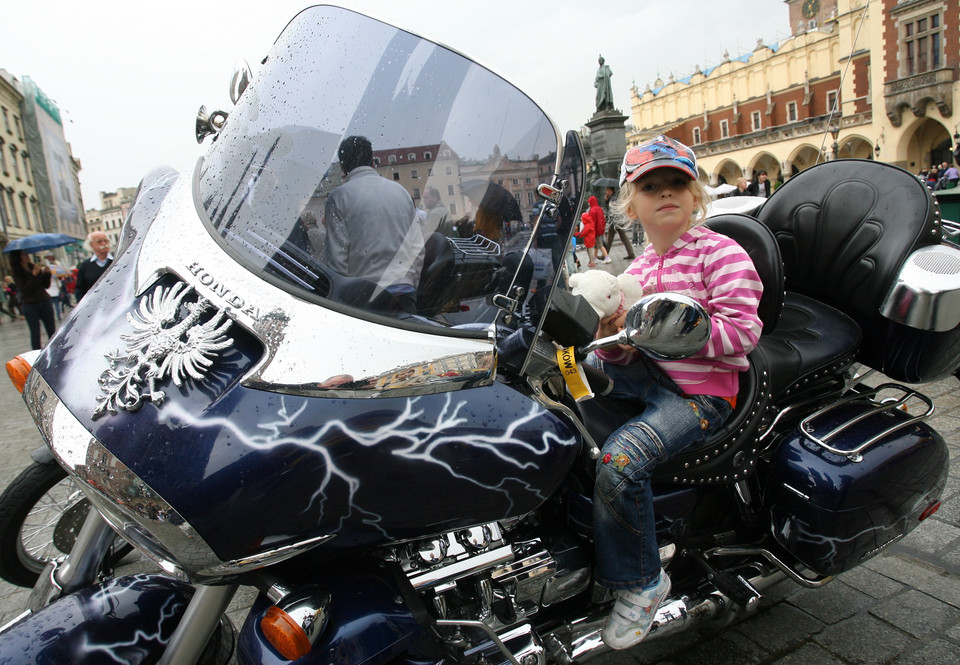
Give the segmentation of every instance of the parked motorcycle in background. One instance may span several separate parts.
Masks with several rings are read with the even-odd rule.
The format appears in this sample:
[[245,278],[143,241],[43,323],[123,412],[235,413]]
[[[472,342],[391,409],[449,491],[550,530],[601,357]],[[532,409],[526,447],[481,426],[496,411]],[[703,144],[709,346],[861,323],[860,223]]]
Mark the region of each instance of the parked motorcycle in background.
[[[413,34],[346,9],[314,6],[293,18],[247,85],[239,75],[232,113],[200,114],[198,140],[212,134],[209,148],[190,173],[156,170],[142,181],[112,266],[33,363],[22,397],[57,461],[93,505],[68,556],[45,567],[23,616],[1,629],[0,662],[246,663],[519,664],[582,662],[606,650],[598,635],[612,598],[593,582],[592,485],[597,446],[640,407],[604,397],[604,376],[587,373],[592,399],[574,400],[566,382],[590,349],[623,342],[671,358],[699,350],[710,323],[704,311],[683,296],[654,293],[632,307],[623,334],[595,342],[596,316],[586,302],[557,286],[564,252],[537,252],[536,280],[531,253],[556,240],[565,249],[584,197],[584,159],[577,133],[562,134],[528,96],[467,57]],[[785,578],[812,588],[874,556],[937,510],[948,464],[945,442],[925,421],[933,405],[921,392],[895,383],[869,389],[853,371],[860,364],[912,385],[942,379],[960,367],[960,250],[942,243],[938,212],[930,192],[907,172],[876,162],[840,159],[795,175],[753,215],[719,215],[706,222],[749,250],[766,287],[759,311],[765,328],[728,425],[703,446],[660,466],[654,483],[659,543],[673,586],[648,640],[707,622],[721,626],[757,608],[764,589]],[[415,313],[400,306],[394,271],[360,275],[336,270],[300,224],[307,212],[322,221],[327,199],[344,180],[336,150],[348,135],[370,138],[379,175],[400,183],[416,201],[432,185],[466,232],[452,238],[424,225],[396,240],[389,265],[418,266]],[[161,573],[114,578],[100,571],[117,534],[160,567]],[[237,635],[224,612],[240,584],[260,591]],[[553,221],[551,235],[517,226],[542,199]]]

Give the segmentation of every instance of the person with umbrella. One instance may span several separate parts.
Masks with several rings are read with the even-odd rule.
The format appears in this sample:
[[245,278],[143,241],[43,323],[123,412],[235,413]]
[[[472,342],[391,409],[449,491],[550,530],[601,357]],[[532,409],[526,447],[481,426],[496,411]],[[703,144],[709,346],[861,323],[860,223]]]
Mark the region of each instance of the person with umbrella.
[[15,249],[10,252],[11,272],[19,293],[21,311],[27,322],[30,333],[32,349],[41,349],[40,324],[42,320],[48,339],[55,333],[54,310],[47,290],[52,280],[48,266],[33,264],[25,250]]

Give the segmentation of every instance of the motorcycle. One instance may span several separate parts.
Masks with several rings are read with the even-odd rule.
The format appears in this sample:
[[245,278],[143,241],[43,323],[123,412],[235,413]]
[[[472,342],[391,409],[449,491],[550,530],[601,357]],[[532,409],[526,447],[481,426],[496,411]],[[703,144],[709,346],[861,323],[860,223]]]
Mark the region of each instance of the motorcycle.
[[[560,287],[564,251],[530,251],[567,247],[585,190],[584,155],[577,132],[561,133],[535,103],[507,81],[447,47],[349,10],[322,6],[304,10],[287,26],[255,74],[235,76],[234,110],[198,115],[197,141],[212,135],[213,143],[189,174],[158,168],[141,183],[112,266],[34,361],[23,385],[23,399],[54,456],[92,504],[69,556],[48,563],[22,616],[0,629],[0,662],[265,663],[447,664],[583,662],[607,650],[598,635],[613,598],[593,582],[592,485],[599,444],[642,407],[609,398],[607,378],[580,362],[594,349],[625,343],[662,357],[683,357],[701,348],[710,325],[705,311],[682,294],[651,294],[631,307],[623,333],[596,341],[597,317],[585,300]],[[949,377],[960,365],[960,249],[943,243],[936,201],[915,176],[874,161],[836,160],[795,175],[752,215],[723,213],[705,222],[747,248],[764,283],[761,336],[729,422],[705,444],[659,466],[654,482],[658,543],[674,589],[657,613],[650,640],[700,625],[724,626],[758,608],[764,589],[784,579],[815,588],[883,551],[938,509],[949,463],[945,441],[926,421],[934,405],[911,386]],[[379,174],[404,185],[415,200],[427,185],[439,189],[451,215],[472,216],[484,235],[444,237],[419,216],[378,275],[333,270],[324,238],[301,228],[305,210],[322,220],[327,199],[345,179],[336,152],[345,136],[370,137]],[[115,578],[98,573],[117,533],[162,571]],[[259,591],[238,634],[224,613],[240,585]],[[552,235],[516,224],[539,196],[554,222]],[[396,298],[397,275],[417,273],[415,314]],[[891,381],[871,386],[859,366],[881,371]]]

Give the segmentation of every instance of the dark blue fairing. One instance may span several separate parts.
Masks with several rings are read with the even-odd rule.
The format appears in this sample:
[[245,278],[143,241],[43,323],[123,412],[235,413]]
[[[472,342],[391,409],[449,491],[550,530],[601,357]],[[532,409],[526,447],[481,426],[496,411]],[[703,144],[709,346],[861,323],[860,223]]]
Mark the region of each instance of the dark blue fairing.
[[170,504],[199,532],[221,558],[228,560],[317,535],[339,533],[327,547],[336,548],[408,538],[523,514],[539,506],[561,482],[580,450],[580,440],[563,421],[504,383],[443,394],[387,399],[339,399],[292,396],[246,388],[239,381],[263,352],[254,338],[234,323],[229,332],[235,346],[216,361],[201,385],[189,380],[179,389],[166,379],[160,386],[168,396],[159,407],[149,402],[136,412],[123,411],[94,418],[106,356],[122,344],[121,334],[131,332],[127,316],[138,306],[128,271],[138,248],[135,242],[98,286],[98,294],[84,299],[37,364],[37,368],[72,413],[113,453]]
[[169,578],[151,575],[137,575],[124,577],[71,594],[14,625],[0,636],[0,663],[35,664],[80,664],[121,663],[132,665],[156,661],[179,622],[193,593],[193,587]]
[[[312,665],[329,664],[371,665],[388,662],[410,648],[421,629],[411,610],[404,601],[401,589],[394,581],[387,567],[366,561],[342,562],[333,565],[297,571],[331,594],[330,614],[332,619],[307,656],[296,662]],[[266,641],[258,623],[272,602],[261,594],[251,608],[238,639],[238,658],[241,663],[252,665],[279,665],[289,662],[280,657]]]

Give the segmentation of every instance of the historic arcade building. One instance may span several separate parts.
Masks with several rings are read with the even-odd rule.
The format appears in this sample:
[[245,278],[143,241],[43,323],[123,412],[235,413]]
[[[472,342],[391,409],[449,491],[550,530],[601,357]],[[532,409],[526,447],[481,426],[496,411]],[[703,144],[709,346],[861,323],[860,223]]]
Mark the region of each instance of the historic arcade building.
[[695,148],[704,180],[715,185],[766,170],[772,180],[785,179],[823,160],[842,158],[879,159],[914,172],[951,159],[951,151],[960,139],[960,117],[954,115],[960,101],[960,4],[955,0],[788,0],[792,36],[778,44],[758,43],[753,52],[733,59],[725,55],[722,64],[681,79],[658,80],[641,91],[635,85],[631,92],[632,129],[627,134],[627,145],[632,145],[662,132]]

